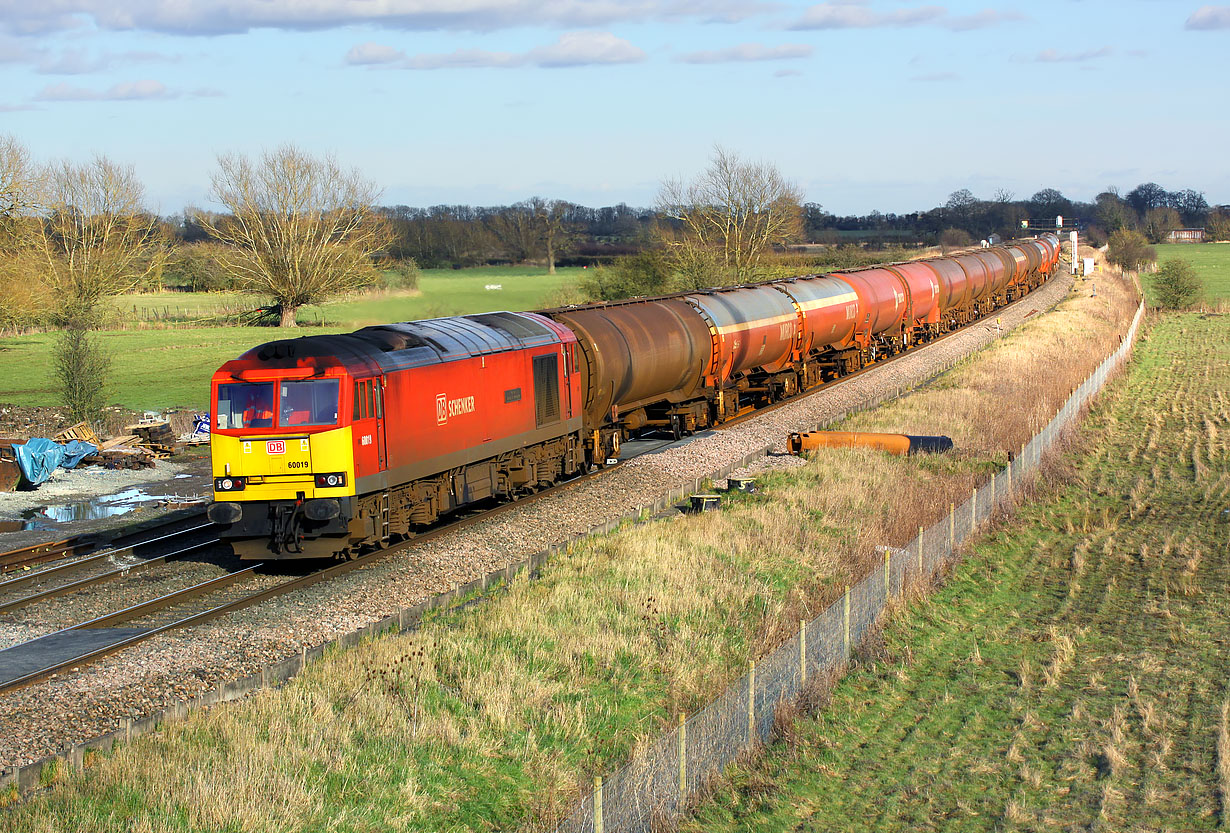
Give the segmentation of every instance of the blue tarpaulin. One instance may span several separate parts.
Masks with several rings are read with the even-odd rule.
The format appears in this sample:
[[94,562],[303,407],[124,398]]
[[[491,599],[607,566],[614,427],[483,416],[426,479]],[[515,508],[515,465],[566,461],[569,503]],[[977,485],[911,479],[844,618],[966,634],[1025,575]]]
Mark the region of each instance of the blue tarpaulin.
[[98,450],[97,446],[92,443],[79,440],[71,440],[64,445],[64,456],[60,463],[61,466],[66,469],[72,469],[85,457],[94,453]]
[[73,439],[65,446],[48,439],[42,438],[34,438],[23,444],[12,446],[19,467],[25,480],[33,486],[46,481],[57,467],[72,468],[83,458],[95,452],[97,448],[94,444]]
[[19,466],[26,481],[33,485],[37,485],[47,480],[63,459],[65,448],[49,439],[35,438],[21,445],[14,445],[13,449]]

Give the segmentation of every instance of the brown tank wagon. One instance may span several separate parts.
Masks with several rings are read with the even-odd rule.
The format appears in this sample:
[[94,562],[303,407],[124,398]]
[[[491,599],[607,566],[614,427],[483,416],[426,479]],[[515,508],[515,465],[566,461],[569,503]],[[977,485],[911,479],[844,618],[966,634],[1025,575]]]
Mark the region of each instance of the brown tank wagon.
[[577,334],[584,395],[585,431],[588,458],[599,463],[618,455],[619,443],[646,430],[665,429],[677,437],[727,420],[745,410],[814,387],[968,323],[1036,286],[1052,271],[1059,254],[1058,237],[1048,237],[941,258],[800,277],[726,289],[542,311]]

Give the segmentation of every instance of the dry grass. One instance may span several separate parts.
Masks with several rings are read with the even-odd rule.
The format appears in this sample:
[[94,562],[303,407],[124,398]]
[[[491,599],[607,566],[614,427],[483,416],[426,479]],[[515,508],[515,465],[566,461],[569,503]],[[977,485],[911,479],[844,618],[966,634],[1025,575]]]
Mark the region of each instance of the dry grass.
[[[438,616],[413,635],[378,639],[319,663],[286,688],[188,720],[97,763],[87,775],[11,814],[19,829],[40,829],[73,820],[81,829],[222,830],[354,829],[433,830],[551,825],[595,773],[610,771],[643,743],[710,700],[758,657],[794,634],[799,620],[812,618],[879,559],[875,544],[903,542],[946,513],[1046,420],[1124,328],[1134,306],[1127,287],[1102,280],[1096,300],[1079,294],[949,373],[939,384],[852,420],[858,427],[952,435],[960,450],[952,456],[900,458],[858,450],[828,450],[805,466],[763,477],[761,494],[730,501],[724,511],[640,526],[581,545],[556,559],[533,584],[523,580],[479,607]],[[976,641],[964,651],[972,668],[985,665]],[[1047,681],[1063,669],[1053,663],[1042,674]]]

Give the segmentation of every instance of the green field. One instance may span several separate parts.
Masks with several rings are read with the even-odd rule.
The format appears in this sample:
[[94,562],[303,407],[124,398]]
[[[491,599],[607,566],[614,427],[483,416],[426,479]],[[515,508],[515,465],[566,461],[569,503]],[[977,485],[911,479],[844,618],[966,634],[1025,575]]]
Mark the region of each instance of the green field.
[[[575,281],[581,269],[561,269],[552,277],[543,270],[521,267],[488,267],[464,270],[425,270],[416,293],[396,292],[360,296],[300,311],[299,321],[325,320],[327,327],[305,327],[290,331],[260,327],[168,327],[106,330],[99,335],[114,359],[106,401],[137,411],[180,406],[201,409],[208,403],[208,379],[220,364],[255,345],[278,338],[346,331],[373,324],[497,310],[524,310],[554,304],[566,286]],[[54,334],[38,333],[0,339],[0,404],[56,407],[59,398],[52,378]],[[259,305],[256,300],[234,293],[166,293],[121,296],[114,301],[118,311],[131,320],[150,318],[152,309],[181,321]],[[500,290],[485,290],[487,284],[501,284]]]
[[[370,324],[500,310],[524,310],[548,305],[585,272],[580,268],[559,268],[554,276],[536,267],[493,266],[456,270],[438,269],[421,271],[416,290],[394,290],[359,295],[301,308],[297,317],[301,324],[338,326],[352,329]],[[231,314],[268,303],[268,299],[236,292],[197,293],[161,292],[126,294],[112,300],[119,314],[133,320],[152,323],[164,319],[173,322],[190,322],[194,319]],[[489,284],[501,289],[486,289]]]
[[[1158,254],[1158,263],[1162,264],[1171,259],[1182,258],[1193,264],[1204,283],[1204,302],[1209,303],[1230,298],[1230,243],[1207,243],[1203,244],[1164,244],[1155,247]],[[1151,275],[1145,273],[1142,277],[1148,298],[1153,302]]]
[[888,626],[885,637],[837,687],[819,716],[795,724],[791,744],[777,744],[757,766],[739,771],[684,829],[723,833],[737,831],[853,830],[900,831],[1164,831],[1224,830],[1230,822],[1230,593],[1230,416],[1225,395],[1230,385],[1230,318],[1184,314],[1162,318],[1140,345],[1129,375],[1091,415],[1068,462],[1070,477],[974,551],[940,592]]

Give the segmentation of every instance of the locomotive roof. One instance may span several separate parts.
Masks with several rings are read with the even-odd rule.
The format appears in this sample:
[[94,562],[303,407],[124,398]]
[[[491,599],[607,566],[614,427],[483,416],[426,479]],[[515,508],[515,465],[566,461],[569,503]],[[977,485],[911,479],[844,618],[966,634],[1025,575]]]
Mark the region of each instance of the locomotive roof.
[[347,368],[392,371],[519,349],[561,343],[561,334],[545,319],[532,313],[492,312],[481,314],[370,326],[351,333],[307,336],[273,341],[252,348],[239,358],[273,365],[296,364],[302,359],[331,358]]

